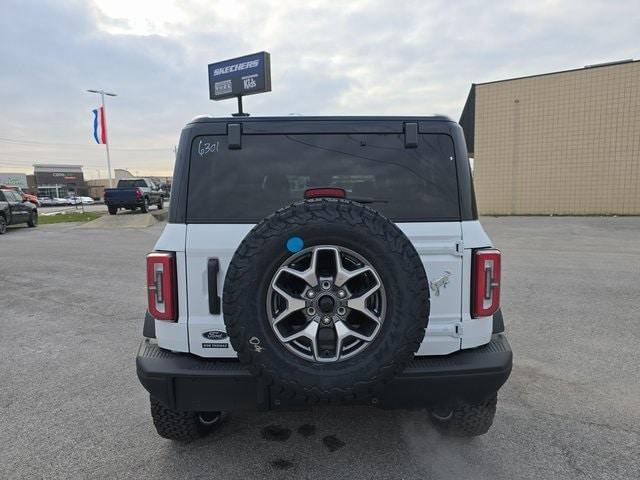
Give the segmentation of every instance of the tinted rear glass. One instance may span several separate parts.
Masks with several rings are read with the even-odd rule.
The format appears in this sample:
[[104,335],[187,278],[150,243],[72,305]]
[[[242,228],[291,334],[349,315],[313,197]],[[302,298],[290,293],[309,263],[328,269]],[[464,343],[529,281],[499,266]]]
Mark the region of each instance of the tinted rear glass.
[[126,188],[141,187],[145,187],[147,186],[144,180],[120,180],[117,185],[118,188]]
[[242,149],[228,150],[226,136],[210,136],[196,137],[192,144],[188,188],[187,223],[255,223],[276,210],[296,201],[302,200],[305,189],[313,187],[341,187],[347,191],[347,197],[378,200],[369,205],[395,222],[460,220],[459,205],[453,141],[447,134],[424,134],[419,136],[417,149],[404,148],[404,134],[365,134],[343,135],[324,134],[320,135],[242,135]]

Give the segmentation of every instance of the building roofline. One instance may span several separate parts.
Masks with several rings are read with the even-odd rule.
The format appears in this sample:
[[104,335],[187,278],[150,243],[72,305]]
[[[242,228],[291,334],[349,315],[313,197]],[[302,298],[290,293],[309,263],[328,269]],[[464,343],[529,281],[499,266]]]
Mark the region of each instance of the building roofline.
[[552,75],[561,74],[579,71],[586,71],[599,68],[610,67],[640,62],[640,60],[627,59],[621,60],[587,65],[583,67],[536,74],[491,81],[472,84],[477,86],[491,84],[511,81],[525,79],[540,77]]
[[33,167],[36,168],[44,169],[49,168],[53,168],[78,169],[82,170],[83,166],[82,165],[72,164],[33,164]]

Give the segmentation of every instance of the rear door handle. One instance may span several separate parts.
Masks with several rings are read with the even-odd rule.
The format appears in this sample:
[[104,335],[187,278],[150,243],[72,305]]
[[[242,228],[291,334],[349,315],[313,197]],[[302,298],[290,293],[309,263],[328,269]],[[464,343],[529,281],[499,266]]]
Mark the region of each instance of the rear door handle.
[[209,310],[211,314],[221,314],[221,304],[220,297],[218,294],[218,284],[219,262],[218,258],[210,258],[208,261],[207,271],[208,275],[208,292]]

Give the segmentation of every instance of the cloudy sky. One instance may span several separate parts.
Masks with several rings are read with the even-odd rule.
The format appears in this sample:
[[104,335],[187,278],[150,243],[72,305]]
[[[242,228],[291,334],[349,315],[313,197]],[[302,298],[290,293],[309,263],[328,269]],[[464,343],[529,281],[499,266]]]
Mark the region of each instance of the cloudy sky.
[[85,90],[103,88],[119,95],[107,101],[108,121],[113,166],[141,174],[170,174],[173,167],[173,149],[183,124],[198,114],[225,116],[235,111],[235,101],[211,102],[208,98],[207,63],[263,50],[271,53],[273,92],[245,98],[245,109],[255,115],[324,114],[418,114],[443,113],[458,119],[471,83],[579,67],[607,61],[640,57],[640,11],[633,1],[473,1],[276,0],[272,1],[155,0],[151,1],[121,0],[51,1],[1,0],[0,5],[0,171],[32,171],[32,163],[71,163],[84,165],[88,177],[106,176],[104,146],[93,144],[91,109],[96,107],[99,99]]

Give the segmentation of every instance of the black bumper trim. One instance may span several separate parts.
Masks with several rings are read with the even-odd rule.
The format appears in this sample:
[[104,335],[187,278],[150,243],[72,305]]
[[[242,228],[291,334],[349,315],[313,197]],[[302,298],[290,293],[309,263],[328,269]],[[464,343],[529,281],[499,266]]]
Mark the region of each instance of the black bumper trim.
[[493,318],[493,334],[501,333],[505,331],[503,316],[503,315],[500,308],[499,310],[494,313]]
[[[140,345],[136,361],[138,377],[150,394],[173,409],[190,411],[296,409],[303,408],[307,406],[303,400],[279,396],[276,390],[262,384],[236,359],[206,359],[189,354],[175,353],[159,348],[155,342],[145,339]],[[459,399],[475,400],[484,398],[496,392],[508,378],[512,365],[512,352],[505,335],[494,335],[490,343],[474,349],[460,351],[446,356],[415,357],[405,370],[391,381],[379,392],[367,399],[347,402],[351,404],[368,404],[390,409],[419,409]]]
[[156,338],[155,329],[155,320],[147,310],[145,316],[143,327],[143,337],[150,338]]

